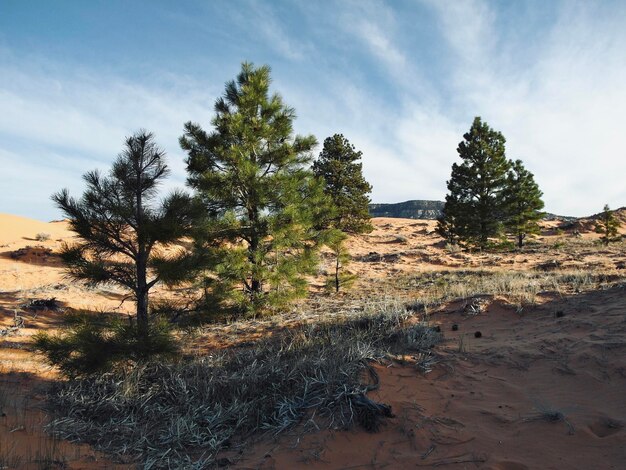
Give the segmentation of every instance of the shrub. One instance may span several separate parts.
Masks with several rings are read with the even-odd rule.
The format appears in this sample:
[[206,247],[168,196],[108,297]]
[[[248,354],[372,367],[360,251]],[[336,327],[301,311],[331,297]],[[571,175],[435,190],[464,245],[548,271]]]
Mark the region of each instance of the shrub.
[[515,243],[503,237],[496,241],[489,241],[487,245],[487,249],[494,251],[513,251],[516,247]]
[[42,232],[39,232],[35,237],[36,240],[42,242],[48,241],[51,237],[50,234]]
[[67,330],[55,336],[42,331],[34,336],[34,348],[45,356],[48,363],[59,368],[64,375],[72,378],[112,370],[118,365],[130,361],[137,362],[160,356],[172,357],[177,354],[178,348],[166,321],[158,320],[151,323],[148,336],[140,335],[135,322],[108,318],[104,316],[94,319],[93,314],[80,313],[69,317]]
[[452,253],[458,253],[461,251],[461,247],[458,244],[454,243],[446,243],[445,248],[447,252]]

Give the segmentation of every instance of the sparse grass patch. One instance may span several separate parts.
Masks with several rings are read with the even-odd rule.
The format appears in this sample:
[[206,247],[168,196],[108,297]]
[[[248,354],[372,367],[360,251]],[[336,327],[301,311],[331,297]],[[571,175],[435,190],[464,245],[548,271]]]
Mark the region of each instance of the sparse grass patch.
[[35,240],[42,242],[44,242],[50,240],[51,236],[49,233],[46,233],[42,232],[37,234],[36,233]]
[[563,271],[559,270],[541,271],[489,271],[459,270],[424,273],[419,276],[406,279],[407,287],[412,291],[414,299],[407,306],[410,310],[427,312],[431,309],[451,300],[464,299],[481,295],[503,296],[519,309],[535,304],[539,293],[548,291],[556,292],[560,295],[608,287],[623,278],[606,273],[581,270]]
[[408,243],[408,239],[406,236],[400,235],[396,235],[395,234],[393,242],[398,243],[404,244]]
[[450,253],[458,253],[462,251],[462,250],[461,246],[455,243],[454,244],[450,243],[446,243],[445,248],[446,251]]
[[365,394],[377,386],[377,375],[369,363],[401,350],[427,352],[440,340],[441,334],[425,324],[414,324],[405,309],[397,306],[382,312],[366,312],[354,317],[302,325],[272,339],[266,339],[247,349],[233,349],[212,355],[174,364],[150,363],[123,371],[69,382],[59,386],[51,397],[55,409],[60,416],[53,424],[55,433],[65,438],[86,441],[105,451],[129,456],[147,468],[202,468],[213,465],[220,450],[241,446],[249,436],[261,432],[276,434],[293,426],[308,416],[321,426],[344,429],[358,422],[369,430],[377,429],[383,416],[392,413],[386,405],[370,401]]
[[567,419],[563,411],[544,403],[537,403],[535,406],[536,412],[522,419],[524,422],[537,421],[544,421],[553,423],[557,422],[561,422],[565,423],[568,429],[568,434],[570,435],[574,434],[574,427]]

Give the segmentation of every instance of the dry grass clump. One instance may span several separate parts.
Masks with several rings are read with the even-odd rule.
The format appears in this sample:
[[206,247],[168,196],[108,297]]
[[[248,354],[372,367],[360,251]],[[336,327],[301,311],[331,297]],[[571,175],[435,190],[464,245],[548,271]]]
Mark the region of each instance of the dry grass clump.
[[395,308],[379,313],[363,313],[357,317],[299,326],[274,339],[266,339],[247,349],[235,349],[174,364],[148,363],[123,372],[111,373],[61,384],[53,393],[52,400],[56,412],[61,416],[51,424],[60,437],[88,442],[109,453],[124,456],[146,468],[203,468],[215,464],[219,451],[242,445],[249,436],[260,432],[279,433],[307,418],[317,426],[344,428],[358,422],[370,430],[375,430],[383,416],[390,416],[391,410],[386,405],[372,402],[365,394],[377,386],[377,375],[369,364],[399,350],[429,351],[440,339],[441,334],[424,324],[414,324],[403,308]]
[[42,242],[50,240],[51,237],[49,233],[39,232],[41,233],[37,233],[35,237],[35,240]]
[[411,310],[418,311],[436,307],[448,301],[459,299],[465,299],[480,295],[493,295],[505,297],[512,303],[521,307],[535,304],[537,295],[542,292],[555,292],[560,295],[607,287],[623,279],[621,277],[604,273],[579,270],[539,271],[493,271],[460,270],[456,271],[442,271],[430,273],[425,273],[408,281],[410,288],[415,292],[418,300],[408,306]]

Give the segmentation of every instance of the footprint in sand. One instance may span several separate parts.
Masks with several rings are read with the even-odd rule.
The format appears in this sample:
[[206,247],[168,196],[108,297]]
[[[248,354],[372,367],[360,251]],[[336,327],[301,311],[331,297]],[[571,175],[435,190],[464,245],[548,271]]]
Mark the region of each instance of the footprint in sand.
[[608,418],[602,418],[589,425],[589,429],[593,434],[599,438],[603,438],[608,437],[619,432],[624,428],[624,424],[618,421]]

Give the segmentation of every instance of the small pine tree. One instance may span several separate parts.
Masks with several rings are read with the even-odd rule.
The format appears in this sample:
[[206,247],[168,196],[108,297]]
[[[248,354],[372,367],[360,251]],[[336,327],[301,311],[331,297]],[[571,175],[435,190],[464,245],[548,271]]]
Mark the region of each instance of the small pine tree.
[[606,246],[617,237],[620,224],[614,214],[610,209],[608,203],[604,207],[603,212],[599,216],[596,223],[595,231],[602,235],[601,239]]
[[66,188],[51,197],[68,219],[71,230],[76,233],[80,241],[62,248],[61,257],[67,268],[70,276],[89,285],[116,284],[130,291],[136,302],[136,318],[139,337],[145,339],[150,331],[149,306],[149,291],[159,282],[174,284],[185,279],[195,263],[189,253],[180,251],[170,256],[165,255],[160,249],[173,244],[190,235],[197,213],[196,206],[189,196],[181,192],[174,192],[160,202],[156,203],[158,185],[167,175],[169,171],[165,163],[165,153],[154,143],[153,134],[142,131],[126,139],[125,148],[114,163],[108,177],[104,177],[96,170],[83,175],[88,187],[80,200],[71,198]]
[[184,136],[180,140],[182,148],[188,152],[187,167],[190,185],[204,202],[209,216],[205,227],[197,236],[198,247],[210,254],[214,262],[213,275],[208,278],[211,290],[223,307],[230,306],[241,312],[256,314],[277,308],[292,299],[306,294],[306,275],[313,272],[317,265],[316,253],[323,231],[316,229],[315,222],[327,204],[322,187],[310,170],[311,152],[317,142],[313,136],[293,136],[294,110],[284,104],[279,94],[270,94],[270,68],[266,66],[256,68],[250,63],[244,63],[236,80],[227,83],[225,93],[215,104],[214,130],[208,134],[198,124],[186,123]]
[[313,171],[316,176],[324,180],[327,193],[331,198],[335,208],[332,220],[328,221],[328,225],[349,234],[358,234],[371,232],[373,228],[370,221],[369,208],[370,199],[368,195],[373,188],[365,179],[362,173],[362,166],[360,162],[362,155],[362,151],[356,151],[354,146],[341,134],[336,134],[325,139],[323,147],[318,159],[313,163]]
[[334,263],[332,275],[329,276],[327,282],[327,287],[337,293],[340,291],[340,287],[347,287],[356,280],[354,275],[344,273],[344,269],[351,259],[350,254],[346,248],[345,241],[347,238],[347,234],[336,229],[329,231],[327,238],[326,245],[331,249],[334,257]]
[[537,222],[545,215],[542,211],[544,204],[541,198],[543,194],[534,180],[533,174],[525,169],[521,160],[516,160],[512,165],[507,177],[506,187],[504,191],[504,201],[506,209],[505,227],[507,231],[516,237],[518,247],[522,248],[524,240],[528,234],[535,234],[539,233],[539,226]]
[[505,139],[501,133],[494,130],[482,121],[480,117],[476,117],[468,133],[464,134],[464,139],[459,145],[457,151],[462,160],[461,164],[453,164],[451,178],[447,183],[448,193],[443,211],[443,221],[447,224],[446,233],[451,233],[460,241],[468,245],[476,246],[482,249],[488,247],[488,239],[499,235],[505,210],[502,192],[506,185],[506,177],[510,164],[505,155]]

